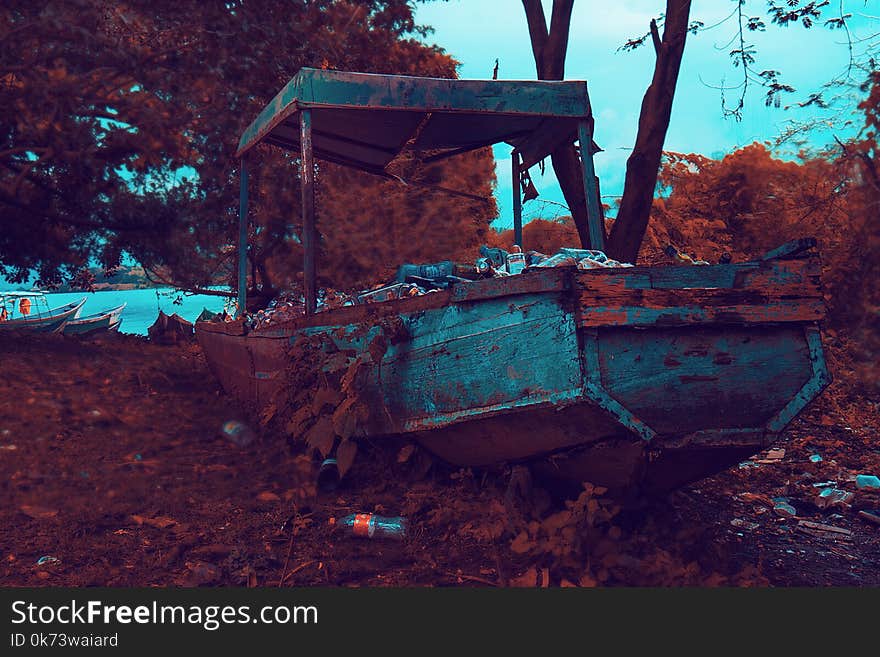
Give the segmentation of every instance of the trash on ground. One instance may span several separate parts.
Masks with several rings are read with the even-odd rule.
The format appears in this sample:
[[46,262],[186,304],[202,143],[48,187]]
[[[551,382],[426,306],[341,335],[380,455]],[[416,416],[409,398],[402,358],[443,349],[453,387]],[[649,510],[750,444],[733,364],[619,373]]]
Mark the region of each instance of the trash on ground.
[[766,457],[762,459],[757,460],[758,463],[773,463],[782,460],[784,457],[786,452],[784,448],[776,448],[768,451]]
[[837,485],[837,481],[828,480],[830,481],[818,482],[811,485],[816,488],[821,488],[834,487]]
[[781,499],[776,499],[774,502],[773,510],[778,516],[792,518],[797,516],[797,511],[787,500]]
[[254,432],[244,423],[237,420],[229,420],[222,425],[221,431],[224,436],[239,447],[245,447],[252,443],[255,437]]
[[36,563],[38,565],[49,565],[53,564],[60,563],[60,559],[56,557],[50,555],[46,555],[39,558]]
[[822,509],[826,509],[841,506],[845,507],[851,503],[855,494],[840,489],[828,487],[823,489],[817,496],[815,500],[816,506]]
[[17,445],[13,444],[3,444],[5,445],[0,445],[0,450],[14,451],[17,450]]
[[813,454],[809,457],[809,461],[813,463],[818,463],[823,461],[822,456],[818,454]]
[[325,492],[329,492],[336,489],[340,480],[340,475],[336,458],[327,458],[321,463],[317,477],[317,486],[320,491]]
[[880,491],[880,480],[877,476],[860,474],[856,476],[855,481],[857,488],[868,490],[876,490]]
[[741,518],[735,518],[730,521],[731,525],[735,527],[750,531],[757,529],[760,524],[748,521]]
[[[664,253],[675,261],[676,263],[684,265],[709,265],[707,261],[702,260],[695,256],[690,256],[680,251],[674,246],[670,244],[664,249]],[[729,263],[730,255],[725,253],[724,255],[727,255]]]
[[402,517],[386,517],[369,513],[360,513],[349,515],[335,522],[335,527],[342,527],[350,535],[369,538],[386,538],[402,540],[406,537],[407,525],[406,519]]
[[844,528],[805,520],[800,520],[797,526],[798,530],[811,535],[824,538],[847,538],[852,536],[852,532]]

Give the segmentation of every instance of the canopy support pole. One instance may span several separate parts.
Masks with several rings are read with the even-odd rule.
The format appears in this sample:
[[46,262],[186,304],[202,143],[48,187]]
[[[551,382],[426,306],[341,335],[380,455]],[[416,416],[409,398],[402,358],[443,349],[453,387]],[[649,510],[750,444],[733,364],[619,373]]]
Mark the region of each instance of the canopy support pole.
[[515,148],[511,154],[512,174],[513,212],[514,236],[514,244],[518,245],[522,247],[523,236],[522,229],[522,206],[520,186],[520,155]]
[[578,122],[578,132],[582,165],[584,190],[587,210],[589,236],[592,249],[604,251],[605,249],[601,210],[599,203],[598,179],[596,179],[593,159],[592,142],[589,126],[585,119]]
[[248,192],[248,173],[246,160],[243,156],[240,161],[240,197],[239,220],[238,253],[238,285],[237,306],[235,315],[236,319],[242,316],[246,311],[247,232]]
[[316,246],[314,184],[314,164],[312,142],[312,120],[311,109],[304,108],[299,111],[301,151],[300,172],[303,234],[305,310],[307,315],[315,314],[317,306],[316,270],[315,255]]

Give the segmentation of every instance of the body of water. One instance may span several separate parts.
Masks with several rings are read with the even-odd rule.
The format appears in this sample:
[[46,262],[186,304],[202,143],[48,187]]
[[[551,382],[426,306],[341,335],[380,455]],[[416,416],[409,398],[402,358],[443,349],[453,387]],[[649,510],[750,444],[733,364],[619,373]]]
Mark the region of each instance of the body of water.
[[[193,323],[205,307],[212,312],[220,312],[223,308],[226,297],[207,295],[179,295],[169,288],[154,288],[150,289],[97,291],[93,293],[79,292],[46,294],[50,308],[54,308],[85,297],[86,301],[79,316],[84,316],[110,309],[127,302],[126,308],[122,311],[120,332],[142,335],[147,335],[147,328],[155,322],[160,309],[168,315],[175,313]],[[174,302],[178,297],[183,302],[177,306]]]

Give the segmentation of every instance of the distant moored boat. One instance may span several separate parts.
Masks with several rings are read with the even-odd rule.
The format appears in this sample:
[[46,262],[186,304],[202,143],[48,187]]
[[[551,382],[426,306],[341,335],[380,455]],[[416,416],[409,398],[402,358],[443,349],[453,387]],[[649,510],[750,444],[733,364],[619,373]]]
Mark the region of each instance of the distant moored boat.
[[49,308],[47,299],[41,291],[12,291],[10,292],[0,292],[0,331],[17,330],[45,333],[54,333],[63,330],[66,323],[77,316],[86,300],[85,298],[54,308]]
[[65,335],[89,335],[97,333],[112,332],[117,330],[121,324],[121,313],[127,304],[123,302],[120,306],[83,317],[76,318],[68,320],[62,330]]

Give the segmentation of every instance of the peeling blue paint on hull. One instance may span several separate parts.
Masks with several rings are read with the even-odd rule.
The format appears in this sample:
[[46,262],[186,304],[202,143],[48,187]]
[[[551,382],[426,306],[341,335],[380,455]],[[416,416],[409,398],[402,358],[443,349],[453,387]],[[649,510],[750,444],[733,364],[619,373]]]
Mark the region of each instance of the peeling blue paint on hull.
[[[367,428],[371,436],[408,436],[451,463],[470,467],[525,460],[562,479],[591,481],[619,490],[666,490],[723,469],[766,446],[829,382],[816,323],[820,313],[817,276],[810,260],[701,267],[700,275],[714,287],[699,288],[695,268],[635,268],[621,272],[554,270],[468,284],[448,292],[324,313],[246,335],[241,325],[198,323],[195,332],[215,373],[228,391],[257,410],[270,402],[282,379],[288,345],[304,335],[327,331],[340,347],[364,351],[370,337],[361,329],[378,326],[383,318],[397,317],[405,328],[406,338],[390,346],[371,373],[366,395],[379,412]],[[629,313],[633,303],[657,304],[647,312]],[[784,295],[785,304],[772,303]],[[700,305],[699,314],[687,309]]]

